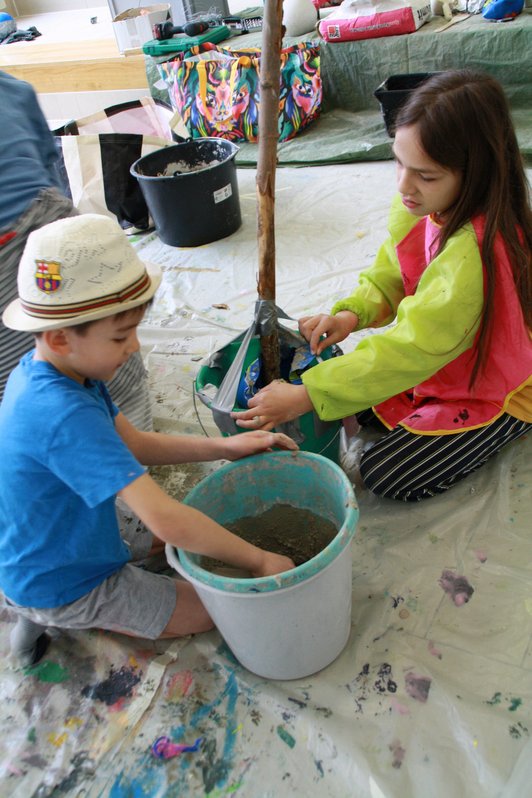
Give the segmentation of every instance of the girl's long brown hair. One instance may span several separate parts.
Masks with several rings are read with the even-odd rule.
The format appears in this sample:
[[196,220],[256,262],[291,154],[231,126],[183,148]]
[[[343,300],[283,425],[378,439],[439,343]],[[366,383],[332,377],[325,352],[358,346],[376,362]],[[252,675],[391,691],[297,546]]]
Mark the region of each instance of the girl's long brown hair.
[[433,75],[416,90],[398,113],[395,127],[416,125],[422,146],[431,159],[446,168],[461,171],[462,187],[458,200],[446,215],[438,247],[439,253],[453,234],[476,215],[482,214],[485,218],[485,229],[481,253],[486,272],[485,299],[479,330],[477,357],[472,370],[470,385],[472,385],[483,364],[493,330],[496,305],[494,244],[497,233],[502,236],[511,263],[516,289],[527,327],[532,330],[532,212],[530,206],[529,187],[507,101],[500,84],[488,74],[466,70],[456,70]]

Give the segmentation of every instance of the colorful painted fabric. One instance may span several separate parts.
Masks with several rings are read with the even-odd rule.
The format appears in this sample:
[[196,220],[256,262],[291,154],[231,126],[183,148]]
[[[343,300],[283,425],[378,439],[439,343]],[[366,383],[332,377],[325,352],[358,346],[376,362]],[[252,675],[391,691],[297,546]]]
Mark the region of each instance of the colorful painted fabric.
[[[240,51],[233,51],[207,43],[179,54],[173,59],[157,66],[168,87],[170,103],[179,112],[193,139],[208,136],[225,138],[235,142],[246,141],[256,142],[258,138],[260,50],[254,48]],[[279,141],[289,140],[316,119],[320,111],[322,96],[319,45],[302,42],[281,51],[281,79],[279,117]]]

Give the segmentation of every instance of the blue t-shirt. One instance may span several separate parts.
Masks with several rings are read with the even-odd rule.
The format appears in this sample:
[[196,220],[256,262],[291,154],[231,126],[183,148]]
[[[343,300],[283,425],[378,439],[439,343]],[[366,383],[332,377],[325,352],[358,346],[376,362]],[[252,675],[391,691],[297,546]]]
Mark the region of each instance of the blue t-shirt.
[[55,147],[55,141],[38,102],[36,93],[29,83],[19,80],[0,70],[0,106],[2,110],[0,129],[0,230],[19,218],[27,209],[42,189],[53,187],[64,190],[57,170],[58,154]]
[[123,566],[131,558],[128,549],[121,539],[115,509],[115,494],[146,472],[115,431],[114,417],[118,411],[112,402],[103,383],[89,381],[82,385],[60,373],[49,363],[33,360],[33,351],[24,356],[9,378],[0,410],[0,587],[8,598],[19,605],[40,608],[60,606],[80,598]]

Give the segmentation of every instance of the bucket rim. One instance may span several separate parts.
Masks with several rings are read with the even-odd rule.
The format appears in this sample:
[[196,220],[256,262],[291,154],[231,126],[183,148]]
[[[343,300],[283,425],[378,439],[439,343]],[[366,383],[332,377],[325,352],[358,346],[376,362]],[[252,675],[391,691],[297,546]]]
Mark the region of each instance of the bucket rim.
[[[304,460],[323,466],[333,472],[339,480],[344,491],[346,516],[342,525],[333,539],[315,556],[293,569],[271,576],[251,578],[236,578],[214,574],[200,567],[193,558],[198,556],[178,547],[174,547],[184,576],[188,576],[202,585],[222,592],[251,595],[271,592],[297,585],[309,579],[322,571],[346,549],[353,539],[356,529],[359,513],[358,507],[353,486],[345,473],[338,465],[328,458],[316,453],[300,450],[296,452],[284,451],[274,451],[253,456],[253,462],[283,458],[289,461]],[[183,499],[183,503],[192,505],[196,493],[223,471],[227,473],[245,465],[252,458],[246,458],[225,464],[201,480]]]
[[[157,181],[172,179],[172,180],[184,178],[203,173],[225,164],[235,158],[240,149],[234,142],[218,137],[203,137],[199,139],[189,140],[166,147],[162,147],[144,155],[133,162],[130,167],[130,174],[138,179]],[[166,153],[174,152],[178,149],[196,144],[200,145],[204,143],[213,142],[230,146],[232,150],[223,160],[218,160],[207,165],[189,172],[185,172],[175,175],[149,175],[143,174],[138,169],[139,164],[144,161],[163,151]]]

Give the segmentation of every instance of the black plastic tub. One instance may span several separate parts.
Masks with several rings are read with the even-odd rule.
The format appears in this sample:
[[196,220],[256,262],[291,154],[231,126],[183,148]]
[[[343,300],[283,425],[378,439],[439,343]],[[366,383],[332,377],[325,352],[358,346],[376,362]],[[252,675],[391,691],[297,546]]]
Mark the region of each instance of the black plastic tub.
[[143,195],[160,238],[163,242],[172,246],[193,247],[209,243],[228,236],[241,227],[241,216],[235,160],[239,148],[232,142],[217,138],[203,138],[188,141],[158,150],[135,161],[130,170],[139,182]]
[[433,75],[438,73],[413,73],[405,74],[393,75],[389,77],[375,90],[374,95],[380,103],[386,129],[389,136],[393,138],[394,132],[395,118],[399,109],[404,103],[413,90],[419,86],[426,80]]

